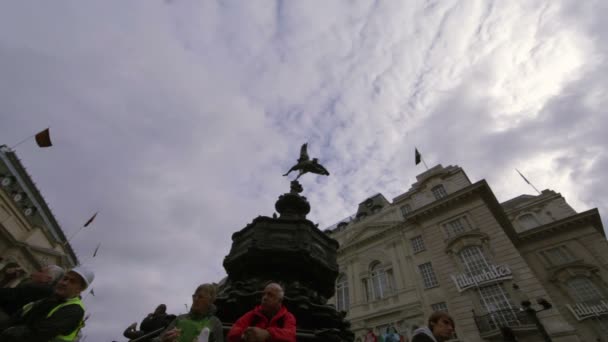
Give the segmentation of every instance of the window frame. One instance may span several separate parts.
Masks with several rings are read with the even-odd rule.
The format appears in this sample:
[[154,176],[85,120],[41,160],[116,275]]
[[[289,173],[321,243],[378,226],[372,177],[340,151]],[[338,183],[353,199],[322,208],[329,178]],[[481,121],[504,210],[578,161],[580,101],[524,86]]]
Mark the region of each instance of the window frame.
[[441,311],[447,313],[448,313],[448,307],[446,302],[444,301],[436,303],[430,305],[433,312]]
[[431,191],[436,200],[439,200],[448,196],[448,194],[443,184],[439,184],[431,188]]
[[[578,303],[591,304],[595,304],[599,301],[605,299],[605,295],[596,284],[592,280],[587,277],[583,276],[577,276],[569,279],[565,282],[565,286],[568,290],[569,295],[573,299]],[[581,288],[576,288],[572,285],[574,281],[583,281],[584,287],[583,291],[580,292]],[[591,296],[588,295],[592,292],[596,292]]]
[[465,273],[469,276],[474,276],[482,273],[490,268],[490,264],[487,259],[485,255],[482,247],[477,245],[470,245],[461,249],[458,253],[461,262],[464,267]]
[[434,271],[432,264],[432,262],[428,262],[418,265],[418,268],[423,281],[424,288],[427,289],[434,288],[439,286],[439,282]]
[[558,266],[570,263],[576,261],[577,259],[573,252],[565,245],[565,244],[546,249],[541,252],[546,261],[552,266]]
[[403,218],[405,218],[411,213],[412,209],[410,204],[405,204],[401,206],[400,205],[400,210]]
[[336,311],[348,311],[350,305],[350,299],[348,279],[345,273],[339,275],[336,281]]
[[410,239],[410,242],[412,247],[412,251],[416,254],[422,252],[426,250],[425,244],[422,235],[418,235]]

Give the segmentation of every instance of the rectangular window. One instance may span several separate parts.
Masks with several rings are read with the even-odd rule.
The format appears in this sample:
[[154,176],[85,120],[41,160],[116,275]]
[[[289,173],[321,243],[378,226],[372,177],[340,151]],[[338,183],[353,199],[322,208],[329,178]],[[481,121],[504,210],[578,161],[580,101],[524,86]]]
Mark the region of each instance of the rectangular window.
[[438,200],[442,198],[447,196],[447,193],[444,187],[440,184],[432,188],[431,190],[435,198]]
[[513,310],[508,293],[498,284],[492,284],[494,285],[484,286],[479,288],[479,293],[481,297],[481,304],[485,307],[486,311],[490,314],[491,318],[490,324],[492,328],[496,329],[502,326],[512,326],[517,324],[516,310]]
[[451,238],[459,235],[469,230],[469,227],[468,222],[465,217],[461,217],[454,220],[448,222],[444,225],[446,233],[448,238]]
[[596,304],[603,299],[603,296],[593,282],[589,278],[583,277],[577,277],[568,280],[567,285],[573,297],[577,302],[591,304]]
[[474,276],[482,273],[489,268],[488,264],[482,250],[479,246],[469,246],[462,249],[459,254],[462,262],[465,268],[466,272],[469,276]]
[[433,312],[439,311],[448,312],[447,304],[444,302],[441,302],[433,304],[431,306]]
[[412,237],[411,242],[414,253],[417,253],[425,250],[424,242],[422,236],[417,236],[413,238]]
[[557,247],[549,249],[543,252],[550,262],[551,264],[555,265],[559,265],[575,261],[575,257],[573,255],[567,247],[562,245],[562,246]]
[[422,277],[423,279],[424,287],[426,288],[430,288],[438,286],[439,284],[436,277],[431,264],[430,262],[427,263],[419,265],[419,269]]
[[411,206],[408,204],[406,204],[402,206],[401,205],[400,209],[403,217],[405,218],[411,211]]

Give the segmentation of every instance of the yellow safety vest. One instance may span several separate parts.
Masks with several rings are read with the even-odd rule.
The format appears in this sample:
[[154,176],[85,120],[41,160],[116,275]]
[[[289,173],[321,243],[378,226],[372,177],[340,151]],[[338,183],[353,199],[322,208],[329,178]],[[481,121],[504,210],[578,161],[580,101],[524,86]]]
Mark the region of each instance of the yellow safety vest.
[[[84,322],[82,318],[77,328],[70,333],[66,335],[57,335],[50,341],[55,342],[70,342],[75,340],[80,330],[84,325]],[[56,311],[65,306],[72,305],[79,305],[84,311],[85,309],[84,305],[79,297],[74,297],[56,306],[47,314],[47,318],[51,317]],[[23,307],[22,316],[29,312],[33,306],[37,302],[32,302],[27,304]]]

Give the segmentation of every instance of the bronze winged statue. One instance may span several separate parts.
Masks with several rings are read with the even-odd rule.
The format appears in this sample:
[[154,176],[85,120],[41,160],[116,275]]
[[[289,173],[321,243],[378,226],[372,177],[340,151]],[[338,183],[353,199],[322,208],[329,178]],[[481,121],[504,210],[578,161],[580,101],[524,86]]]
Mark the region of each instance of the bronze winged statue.
[[299,173],[295,180],[296,180],[304,174],[309,172],[328,176],[329,172],[319,163],[317,158],[310,159],[307,152],[307,143],[302,145],[300,153],[300,157],[297,161],[297,164],[295,165],[285,174],[282,176],[287,176],[290,172],[295,171],[299,171]]

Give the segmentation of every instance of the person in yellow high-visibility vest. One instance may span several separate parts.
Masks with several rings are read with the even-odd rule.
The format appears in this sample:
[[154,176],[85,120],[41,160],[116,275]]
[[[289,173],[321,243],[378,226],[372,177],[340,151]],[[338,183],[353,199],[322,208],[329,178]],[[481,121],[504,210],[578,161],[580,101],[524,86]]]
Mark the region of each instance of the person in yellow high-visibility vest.
[[84,306],[79,295],[90,285],[94,278],[93,272],[81,265],[67,272],[54,288],[54,294],[41,300],[27,304],[0,327],[0,342],[56,342],[61,341],[70,342],[75,340],[84,323]]

